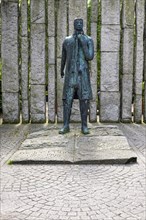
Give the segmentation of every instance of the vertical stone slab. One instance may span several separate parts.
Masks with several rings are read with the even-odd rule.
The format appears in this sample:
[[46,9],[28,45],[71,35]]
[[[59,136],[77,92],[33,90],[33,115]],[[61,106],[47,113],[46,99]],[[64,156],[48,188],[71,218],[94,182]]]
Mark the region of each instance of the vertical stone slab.
[[87,26],[87,1],[85,0],[73,0],[75,1],[69,0],[69,35],[73,34],[74,30],[73,22],[75,18],[82,18],[84,21],[84,31],[86,34]]
[[135,85],[135,90],[134,109],[134,121],[138,123],[140,123],[142,120],[142,89],[143,71],[144,52],[144,48],[143,46],[144,42],[143,41],[144,31],[145,13],[145,0],[140,0],[136,2],[136,48],[135,52],[136,50],[135,71],[134,83]]
[[21,89],[22,107],[22,122],[29,122],[30,117],[29,106],[29,85],[28,68],[28,19],[27,14],[28,16],[28,12],[27,8],[28,8],[27,0],[23,0],[21,4]]
[[101,13],[102,24],[111,24],[115,25],[118,24],[119,26],[120,22],[120,12],[119,14],[120,6],[120,1],[118,0],[103,0],[101,1],[102,15]]
[[144,96],[143,109],[144,121],[146,124],[146,0],[145,3],[145,23],[144,38],[144,85],[145,83],[144,88]]
[[45,122],[46,116],[46,110],[45,97],[46,99],[45,90],[45,86],[43,85],[31,85],[31,122],[34,123],[41,123]]
[[56,114],[55,107],[55,65],[51,65],[50,63],[48,70],[48,121],[51,122],[55,122],[55,112]]
[[91,80],[91,84],[93,96],[93,100],[91,101],[90,102],[90,113],[89,118],[90,122],[96,122],[97,120],[97,55],[97,27],[98,9],[98,0],[92,0],[91,11],[91,36],[93,40],[94,44],[94,58],[91,62],[91,72],[90,76]]
[[100,121],[103,122],[119,122],[120,106],[120,96],[119,92],[101,92],[100,95]]
[[37,123],[41,122],[45,122],[46,118],[46,101],[45,97],[46,81],[45,58],[46,31],[45,28],[45,0],[39,1],[31,0],[31,82],[31,96],[30,101],[31,99],[30,107],[31,105],[31,122]]
[[3,122],[6,123],[18,123],[20,119],[20,114],[19,97],[19,93],[9,92],[3,92],[2,95],[2,102],[3,106],[2,104],[3,110]]
[[120,105],[119,82],[119,61],[120,39],[120,0],[102,0],[101,3],[101,24],[102,22],[101,31],[101,67],[100,92],[101,90],[100,99],[100,121],[105,122],[118,122],[119,120]]
[[131,28],[129,27],[133,28],[134,24],[135,20],[134,22],[135,5],[135,0],[123,0],[123,7],[122,22],[122,27],[125,28]]
[[38,23],[43,23],[44,25],[45,21],[45,0],[38,1],[34,0],[29,1],[31,2],[31,23],[36,23],[40,24]]
[[121,118],[122,122],[131,122],[132,120],[132,105],[133,85],[133,75],[134,67],[133,69],[134,64],[133,60],[134,54],[134,26],[135,6],[135,1],[133,0],[124,0],[123,2],[122,21],[122,45],[123,43],[122,52],[122,82],[121,101],[121,108],[122,106],[121,113]]
[[55,35],[55,0],[48,0],[48,36],[50,37],[54,37]]
[[64,40],[67,35],[67,0],[59,0],[58,4],[57,13],[57,120],[58,122],[62,122],[63,120],[63,105],[62,101],[63,85],[64,79],[61,78],[61,63],[62,49],[62,45]]
[[131,74],[123,74],[122,77],[122,95],[121,99],[122,105],[121,118],[122,122],[127,122],[127,123],[132,121],[132,97],[133,81],[133,73]]
[[[69,17],[68,16],[69,24],[69,35],[72,35],[74,32],[74,19],[77,18],[82,18],[84,22],[84,31],[86,34],[87,26],[87,1],[85,0],[73,0],[75,1],[69,0],[69,15],[68,13]],[[78,100],[74,100],[73,106],[72,109],[71,121],[78,121],[82,120],[80,118],[80,113]]]
[[31,24],[31,84],[45,84],[45,24]]
[[48,72],[48,121],[51,122],[55,122],[55,110],[56,112],[55,105],[56,100],[55,91],[55,61],[55,42],[56,44],[55,37],[55,1],[53,0],[48,0],[48,65],[49,63]]
[[20,118],[19,99],[19,84],[18,63],[18,1],[12,2],[4,1],[3,0],[1,4],[2,20],[2,44],[1,48],[2,56],[2,96],[3,104],[2,102],[3,114],[3,122],[11,123],[15,123],[19,122]]

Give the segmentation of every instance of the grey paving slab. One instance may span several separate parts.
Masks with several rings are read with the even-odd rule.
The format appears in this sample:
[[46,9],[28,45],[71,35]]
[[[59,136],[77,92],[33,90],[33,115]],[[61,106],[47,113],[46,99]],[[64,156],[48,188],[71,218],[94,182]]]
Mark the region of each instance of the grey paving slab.
[[10,160],[14,163],[61,163],[75,163],[80,164],[84,163],[97,164],[112,164],[121,163],[136,162],[137,158],[136,155],[129,145],[126,138],[120,130],[115,126],[97,126],[89,130],[91,134],[84,136],[86,135],[81,134],[79,129],[73,130],[69,133],[65,135],[58,135],[58,129],[54,129],[42,130],[31,133],[27,138],[21,145],[19,149],[13,155]]

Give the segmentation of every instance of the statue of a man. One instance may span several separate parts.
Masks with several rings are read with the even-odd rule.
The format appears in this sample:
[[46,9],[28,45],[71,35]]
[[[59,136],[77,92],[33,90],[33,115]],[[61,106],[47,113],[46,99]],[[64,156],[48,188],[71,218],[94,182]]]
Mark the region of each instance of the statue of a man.
[[70,131],[69,125],[72,106],[73,100],[75,98],[79,99],[80,104],[81,122],[81,130],[83,134],[89,134],[89,130],[87,126],[87,117],[89,106],[89,100],[92,99],[92,92],[91,87],[89,70],[88,61],[92,60],[94,56],[94,47],[93,40],[88,36],[84,34],[83,29],[83,19],[74,19],[74,34],[65,38],[62,48],[61,74],[62,79],[65,76],[63,92],[63,118],[64,124],[63,128],[59,132],[60,134],[64,134]]

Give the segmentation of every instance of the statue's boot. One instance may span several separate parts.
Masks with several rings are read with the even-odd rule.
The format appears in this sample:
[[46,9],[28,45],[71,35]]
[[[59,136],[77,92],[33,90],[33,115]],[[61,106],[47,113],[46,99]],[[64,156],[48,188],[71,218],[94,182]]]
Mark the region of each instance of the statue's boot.
[[71,104],[66,101],[67,100],[63,100],[63,124],[64,122],[63,128],[60,129],[59,134],[65,134],[69,132],[70,132],[69,124],[70,120],[71,110]]
[[87,117],[89,105],[89,101],[87,100],[80,100],[80,106],[81,120],[81,132],[86,135],[87,134],[89,134],[90,133],[88,128],[87,125]]

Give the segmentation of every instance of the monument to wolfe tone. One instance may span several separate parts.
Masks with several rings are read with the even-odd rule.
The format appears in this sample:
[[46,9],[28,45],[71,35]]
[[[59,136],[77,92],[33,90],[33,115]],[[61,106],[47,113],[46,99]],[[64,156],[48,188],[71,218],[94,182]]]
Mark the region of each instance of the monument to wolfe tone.
[[89,130],[87,126],[87,117],[89,106],[89,102],[92,98],[92,93],[90,79],[89,68],[88,61],[92,60],[94,56],[94,47],[93,40],[88,36],[84,34],[83,29],[83,19],[74,19],[74,34],[68,37],[66,37],[63,43],[62,49],[61,72],[61,77],[63,78],[65,74],[63,93],[63,120],[64,124],[63,128],[59,132],[60,134],[64,134],[70,131],[69,124],[71,112],[73,101],[73,99],[79,99],[80,106],[81,122],[81,130],[83,134],[89,134]]

